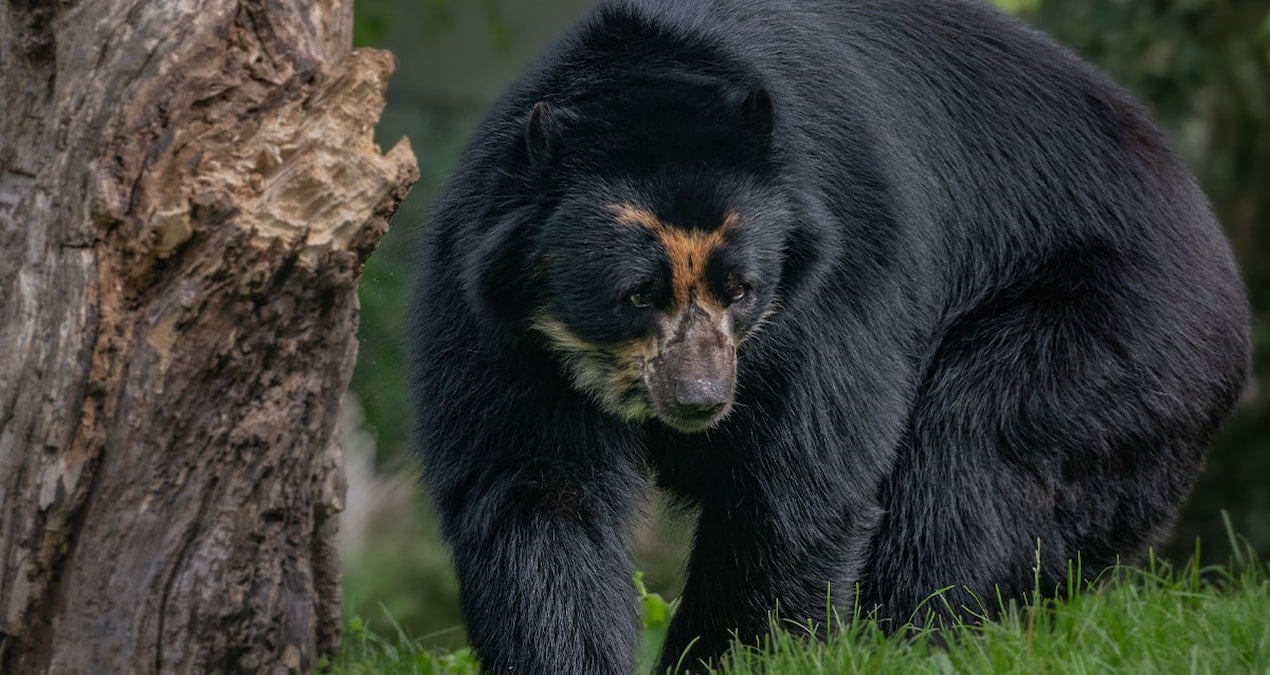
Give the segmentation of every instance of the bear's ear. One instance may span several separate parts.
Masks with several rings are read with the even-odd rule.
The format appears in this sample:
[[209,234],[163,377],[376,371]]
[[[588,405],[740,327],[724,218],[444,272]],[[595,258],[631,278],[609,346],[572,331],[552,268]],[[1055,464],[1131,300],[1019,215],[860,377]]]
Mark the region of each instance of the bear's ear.
[[742,105],[742,112],[744,119],[757,136],[764,141],[770,140],[774,127],[775,110],[773,101],[770,94],[764,86],[756,86],[749,94]]
[[545,101],[540,101],[533,106],[530,114],[525,136],[526,146],[530,164],[534,169],[542,169],[550,163],[556,147],[559,130],[559,112],[550,104]]

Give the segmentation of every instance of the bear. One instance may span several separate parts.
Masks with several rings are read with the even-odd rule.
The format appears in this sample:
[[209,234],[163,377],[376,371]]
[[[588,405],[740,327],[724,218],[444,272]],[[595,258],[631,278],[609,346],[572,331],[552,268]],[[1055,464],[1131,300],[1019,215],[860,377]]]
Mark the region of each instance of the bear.
[[1088,579],[1116,562],[1133,562],[1162,540],[1203,464],[1207,446],[1240,396],[1250,366],[1250,319],[1246,296],[1229,245],[1196,181],[1143,107],[1102,73],[1014,18],[975,0],[604,0],[511,86],[476,131],[422,235],[409,324],[411,389],[424,479],[452,553],[470,642],[488,673],[621,673],[634,669],[639,621],[626,536],[650,488],[663,489],[697,517],[683,595],[668,632],[658,672],[712,663],[736,640],[754,643],[778,620],[823,635],[827,604],[848,618],[855,607],[889,629],[992,618],[998,600],[1063,589],[1071,567]]

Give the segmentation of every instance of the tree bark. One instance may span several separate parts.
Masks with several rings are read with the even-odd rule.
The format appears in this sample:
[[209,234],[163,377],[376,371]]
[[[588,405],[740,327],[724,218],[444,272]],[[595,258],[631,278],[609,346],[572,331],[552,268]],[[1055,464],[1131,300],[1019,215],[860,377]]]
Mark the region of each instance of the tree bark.
[[405,140],[384,155],[371,139],[392,62],[387,53],[351,49],[351,0],[59,0],[0,0],[0,413],[0,673],[307,671],[338,646],[340,589],[334,535],[343,496],[341,456],[332,439],[340,397],[347,385],[356,352],[357,284],[364,260],[386,230],[388,218],[419,173]]

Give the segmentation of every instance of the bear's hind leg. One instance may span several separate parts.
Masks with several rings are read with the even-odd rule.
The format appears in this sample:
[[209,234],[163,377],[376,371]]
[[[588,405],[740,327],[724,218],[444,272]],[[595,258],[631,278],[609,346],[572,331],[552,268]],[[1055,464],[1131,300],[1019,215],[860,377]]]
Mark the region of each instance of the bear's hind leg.
[[[882,488],[883,519],[874,539],[862,587],[863,609],[876,608],[893,629],[911,620],[924,623],[928,614],[972,620],[997,613],[1003,599],[1021,597],[1037,588],[1051,594],[1066,587],[1070,560],[1089,578],[1120,560],[1131,562],[1162,539],[1200,468],[1206,445],[1237,393],[1238,367],[1216,361],[1225,357],[1220,326],[1205,325],[1202,311],[1167,296],[1155,300],[1135,292],[1151,283],[1124,283],[1125,265],[1086,253],[1054,261],[1024,285],[1004,289],[949,325],[923,379],[894,471]],[[1196,341],[1211,341],[1207,350],[1196,349]]]

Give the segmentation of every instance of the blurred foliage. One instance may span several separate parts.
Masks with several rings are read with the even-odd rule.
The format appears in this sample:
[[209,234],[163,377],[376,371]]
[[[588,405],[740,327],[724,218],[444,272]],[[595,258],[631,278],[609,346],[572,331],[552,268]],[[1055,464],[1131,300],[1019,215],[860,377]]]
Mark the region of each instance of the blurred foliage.
[[360,349],[351,387],[358,394],[365,409],[369,431],[375,435],[380,464],[401,463],[409,451],[412,410],[407,396],[404,341],[406,311],[415,257],[414,248],[419,228],[426,219],[427,208],[456,164],[467,139],[478,121],[476,112],[457,114],[436,113],[412,106],[393,106],[390,101],[379,126],[380,146],[387,147],[403,135],[409,137],[419,159],[421,178],[395,216],[391,228],[367,264],[361,284],[362,318],[360,328]]
[[[1231,237],[1248,283],[1256,319],[1255,379],[1237,415],[1215,447],[1206,472],[1179,527],[1170,558],[1183,561],[1200,535],[1212,560],[1226,556],[1219,509],[1229,508],[1236,525],[1263,554],[1270,553],[1270,392],[1265,391],[1270,373],[1270,3],[1266,0],[994,0],[1105,69],[1152,109],[1202,181]],[[421,162],[422,179],[393,219],[393,227],[368,264],[362,286],[361,353],[352,385],[366,409],[369,431],[375,434],[381,470],[418,474],[409,458],[411,408],[405,389],[404,316],[416,255],[412,247],[430,204],[451,170],[489,100],[471,100],[472,91],[497,90],[520,62],[564,25],[530,28],[524,11],[548,23],[579,9],[586,0],[542,0],[529,11],[512,0],[357,0],[355,42],[359,45],[392,45],[399,63],[379,132],[381,146],[408,135]],[[412,503],[417,517],[395,511],[375,523],[365,551],[347,566],[346,590],[349,610],[363,616],[379,616],[380,603],[414,636],[458,626],[457,586],[424,498]],[[635,547],[650,588],[674,597],[690,532],[690,522],[683,518],[640,532]],[[467,78],[477,49],[492,50],[503,68],[485,87],[455,87],[459,94],[437,89],[436,71],[462,71],[450,79]],[[443,43],[457,51],[444,62],[420,61],[426,47]],[[478,43],[463,25],[477,8],[487,34]],[[462,632],[444,632],[429,641],[455,645]]]
[[[419,12],[421,20],[419,24],[420,37],[425,39],[434,38],[452,28],[457,20],[457,3],[461,2],[478,8],[497,49],[505,52],[512,42],[515,31],[505,11],[505,0],[411,0]],[[359,46],[374,46],[379,45],[400,13],[402,0],[357,0],[354,30],[354,45]]]
[[993,0],[996,5],[1009,12],[1014,13],[1020,13],[1024,11],[1034,10],[1038,8],[1040,4],[1040,0]]

